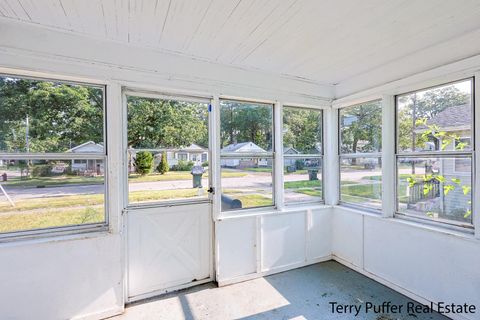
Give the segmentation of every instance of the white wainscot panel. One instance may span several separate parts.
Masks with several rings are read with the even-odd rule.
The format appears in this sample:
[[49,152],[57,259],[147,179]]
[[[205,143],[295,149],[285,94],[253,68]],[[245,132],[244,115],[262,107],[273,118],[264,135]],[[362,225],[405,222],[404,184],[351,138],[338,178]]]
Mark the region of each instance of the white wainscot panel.
[[363,214],[336,207],[334,210],[333,215],[333,224],[332,228],[333,232],[333,254],[344,261],[359,267],[363,266]]
[[56,241],[16,243],[8,244],[0,248],[0,309],[1,319],[66,319],[90,317],[95,318],[102,318],[120,312],[123,308],[121,248],[121,240],[119,235],[101,235],[97,237]]
[[276,215],[266,215],[262,217],[261,229],[262,249],[261,262],[262,260],[262,271],[268,271],[279,268],[285,268],[292,265],[304,263],[306,259],[306,211],[299,211],[301,212]]
[[[386,220],[370,217],[365,217],[365,270],[409,291],[434,302],[442,301],[452,303],[467,303],[480,306],[480,249],[478,240],[467,239],[402,223],[398,221]],[[473,315],[472,319],[477,319],[478,315]]]
[[249,217],[251,218],[230,219],[216,222],[216,235],[218,247],[217,257],[218,261],[217,280],[220,281],[254,273],[256,272],[256,254],[257,250],[256,245],[256,217]]
[[332,252],[332,210],[329,208],[327,209],[310,210],[307,216],[308,222],[307,227],[308,231],[307,236],[307,262],[317,259],[319,259],[330,256]]

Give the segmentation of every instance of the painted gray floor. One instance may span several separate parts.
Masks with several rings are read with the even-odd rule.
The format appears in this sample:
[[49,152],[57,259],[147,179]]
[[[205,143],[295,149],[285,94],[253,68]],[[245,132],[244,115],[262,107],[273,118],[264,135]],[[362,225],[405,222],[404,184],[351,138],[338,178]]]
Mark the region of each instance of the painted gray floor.
[[[212,284],[203,285],[130,305],[124,314],[113,318],[117,320],[134,319],[230,319],[255,320],[260,319],[319,319],[324,320],[335,319],[339,320],[358,319],[392,320],[397,319],[449,319],[438,314],[417,314],[412,316],[405,312],[398,314],[365,312],[365,303],[370,302],[381,305],[384,301],[390,301],[394,304],[402,305],[406,308],[407,303],[413,301],[402,295],[336,262],[330,261],[258,279],[219,288]],[[330,302],[337,302],[341,304],[348,304],[361,305],[362,309],[357,317],[353,314],[344,314],[332,313]]]

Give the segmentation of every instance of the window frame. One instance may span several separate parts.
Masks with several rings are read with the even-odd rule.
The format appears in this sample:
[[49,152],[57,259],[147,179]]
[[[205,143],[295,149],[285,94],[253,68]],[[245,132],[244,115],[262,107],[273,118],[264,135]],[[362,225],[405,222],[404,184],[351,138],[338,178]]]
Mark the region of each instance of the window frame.
[[[476,94],[475,90],[476,86],[476,78],[474,74],[472,76],[441,83],[431,86],[424,87],[393,95],[394,99],[394,137],[395,143],[394,148],[395,156],[394,173],[395,177],[394,192],[394,218],[398,218],[416,221],[420,223],[443,227],[448,227],[461,230],[475,230],[476,218],[475,207],[475,196],[476,192],[475,181],[478,177],[476,177],[476,145],[475,110]],[[414,93],[421,91],[425,91],[464,82],[470,81],[470,85],[471,91],[470,95],[471,99],[471,123],[470,134],[471,148],[466,151],[453,151],[449,150],[445,151],[440,150],[419,152],[405,152],[400,151],[398,141],[399,128],[398,113],[399,110],[398,97]],[[467,223],[445,219],[437,220],[411,214],[400,212],[399,207],[398,195],[399,191],[398,158],[445,158],[455,158],[457,157],[465,157],[470,159],[471,165],[471,199],[472,223]],[[465,171],[460,174],[465,176]],[[455,173],[455,162],[453,166]]]
[[[322,165],[321,168],[321,190],[322,190],[320,199],[316,200],[285,202],[285,181],[283,181],[282,188],[282,195],[283,205],[287,207],[292,207],[301,205],[316,204],[325,204],[325,136],[326,132],[325,125],[325,114],[324,109],[319,108],[307,107],[302,107],[288,104],[284,104],[282,107],[282,114],[280,126],[281,126],[281,134],[282,148],[281,152],[282,158],[282,170],[284,170],[284,164],[286,159],[319,159]],[[321,152],[317,154],[299,154],[293,155],[284,153],[283,137],[284,121],[283,117],[285,108],[289,108],[293,109],[319,112],[321,117]]]
[[70,85],[87,86],[93,88],[97,88],[102,90],[102,109],[103,115],[102,120],[103,141],[104,149],[103,153],[88,153],[46,152],[42,153],[34,152],[4,152],[0,151],[0,159],[5,160],[64,160],[68,161],[77,160],[102,160],[104,167],[103,194],[104,222],[69,225],[40,228],[0,233],[0,242],[9,241],[13,241],[19,239],[25,239],[57,236],[107,231],[110,225],[110,214],[108,201],[109,197],[108,186],[108,147],[107,124],[107,85],[104,83],[67,79],[53,75],[47,77],[30,75],[22,73],[8,73],[0,72],[0,77],[7,77],[27,80],[60,83]]
[[[140,148],[137,149],[128,147],[128,97],[131,96],[140,98],[166,100],[175,100],[183,102],[199,103],[203,103],[207,104],[208,112],[207,126],[209,140],[208,144],[208,154],[209,160],[212,156],[211,130],[210,123],[212,115],[210,109],[213,104],[213,98],[209,96],[191,95],[180,93],[145,90],[127,86],[122,88],[122,101],[124,117],[122,132],[125,134],[122,140],[122,156],[124,157],[123,166],[124,180],[123,196],[125,203],[125,210],[135,210],[139,209],[167,207],[208,203],[212,203],[212,193],[207,192],[207,196],[201,199],[191,199],[157,200],[146,202],[137,202],[131,203],[129,200],[129,186],[128,155],[131,150],[140,151],[158,152],[167,151],[166,149]],[[212,165],[209,161],[208,172],[208,187],[212,189]]]
[[[226,215],[231,214],[234,212],[239,212],[243,213],[253,211],[258,211],[264,209],[277,209],[280,205],[277,200],[277,192],[280,191],[276,189],[277,174],[276,161],[278,154],[276,145],[277,141],[276,133],[276,126],[275,119],[280,109],[276,103],[268,101],[263,101],[252,99],[244,99],[225,97],[219,97],[218,104],[218,124],[220,129],[217,133],[218,145],[218,171],[219,181],[218,186],[220,197],[223,193],[222,179],[221,174],[222,169],[221,164],[222,159],[241,159],[245,158],[256,159],[262,159],[271,160],[272,164],[272,204],[270,205],[252,207],[227,210],[221,210],[221,199],[218,205],[220,209],[220,215]],[[221,105],[222,101],[229,101],[241,103],[249,103],[270,106],[272,110],[271,118],[272,124],[272,132],[271,151],[259,153],[242,153],[238,154],[234,153],[221,153],[221,139],[220,141],[221,131]]]
[[[342,181],[341,168],[341,159],[348,159],[359,158],[376,159],[381,158],[383,162],[383,144],[380,151],[372,152],[342,153],[341,150],[342,145],[341,122],[341,110],[366,104],[373,103],[378,103],[380,106],[380,111],[384,113],[382,102],[383,98],[377,98],[375,99],[367,100],[339,107],[336,111],[337,113],[337,134],[338,138],[337,149],[338,173],[338,204],[346,207],[358,209],[359,208],[362,210],[379,215],[383,215],[383,207],[384,203],[383,198],[383,179],[382,184],[380,201],[381,203],[380,208],[376,208],[362,204],[357,204],[345,201],[342,201],[341,192]],[[381,126],[380,135],[381,133],[380,143],[383,143],[383,130],[384,126],[383,117],[381,114]]]

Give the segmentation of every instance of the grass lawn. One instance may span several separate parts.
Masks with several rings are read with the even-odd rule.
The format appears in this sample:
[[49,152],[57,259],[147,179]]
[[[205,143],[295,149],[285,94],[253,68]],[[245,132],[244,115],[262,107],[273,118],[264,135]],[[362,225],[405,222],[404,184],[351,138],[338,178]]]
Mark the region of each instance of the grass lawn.
[[269,206],[273,205],[273,202],[271,197],[267,197],[259,194],[239,194],[235,195],[229,195],[235,198],[240,200],[242,202],[242,206],[243,208],[247,208],[261,206]]
[[299,189],[294,191],[297,193],[299,193],[311,196],[317,197],[321,197],[322,195],[322,190],[319,188],[315,189],[311,188],[306,188],[308,189]]
[[0,215],[0,232],[9,232],[34,229],[52,227],[93,223],[99,223],[104,221],[104,211],[103,206],[97,206],[93,207],[85,207],[65,210],[65,208],[55,209],[48,209],[40,212],[36,211],[27,211],[19,213]]
[[303,180],[301,181],[288,181],[284,182],[284,187],[287,189],[310,188],[313,187],[321,187],[322,183],[322,181],[320,180]]
[[[7,182],[2,182],[2,185],[10,187],[25,187],[48,186],[56,186],[77,184],[82,185],[99,184],[103,184],[105,178],[103,177],[65,176],[42,177],[38,177],[22,180],[17,177],[10,178]],[[191,180],[192,176],[189,171],[171,171],[162,175],[158,173],[154,173],[147,175],[129,174],[129,182],[133,183],[149,182],[164,181]],[[222,178],[242,177],[248,174],[245,172],[236,172],[228,171],[221,174]],[[208,177],[208,174],[204,174],[204,177]]]

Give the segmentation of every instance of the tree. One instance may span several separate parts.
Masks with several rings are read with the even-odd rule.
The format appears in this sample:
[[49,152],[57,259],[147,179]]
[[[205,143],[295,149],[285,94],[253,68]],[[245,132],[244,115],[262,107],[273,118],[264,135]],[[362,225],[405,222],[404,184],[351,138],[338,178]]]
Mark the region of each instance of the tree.
[[[357,151],[366,152],[372,152],[379,151],[381,147],[381,123],[382,119],[381,106],[378,102],[372,102],[351,107],[341,111],[341,123],[342,123],[340,132],[341,146],[341,151],[347,153],[356,153]],[[351,164],[356,165],[356,158],[353,158]],[[361,150],[358,149],[361,142]]]
[[419,147],[423,147],[425,143],[429,141],[429,137],[423,134],[417,134],[417,131],[424,131],[426,122],[433,118],[439,113],[450,107],[459,106],[466,104],[470,104],[470,96],[467,92],[462,92],[453,85],[428,90],[424,92],[414,93],[398,97],[398,108],[399,146],[401,150],[405,150],[409,149],[414,150]]
[[152,153],[151,153],[147,151],[141,151],[136,154],[135,163],[135,168],[137,173],[141,175],[145,175],[151,173],[153,168],[154,161]]
[[208,110],[195,103],[184,102],[173,100],[169,100],[151,99],[139,97],[128,97],[128,145],[132,148],[175,148],[188,146],[193,143],[206,146],[208,141]]
[[0,80],[0,112],[2,116],[0,120],[0,149],[12,152],[22,152],[26,151],[33,152],[64,152],[72,147],[88,141],[103,142],[103,91],[99,88],[53,82],[19,79],[4,77]]
[[158,166],[157,167],[157,171],[162,174],[164,174],[169,171],[169,167],[167,159],[167,155],[165,151],[162,154],[160,162]]
[[242,142],[247,142],[251,141],[266,150],[271,150],[272,146],[272,107],[256,104],[249,104],[244,102],[222,101],[221,124],[221,143],[222,147],[231,144]]
[[322,136],[322,121],[321,112],[313,110],[292,108],[286,107],[283,111],[284,122],[283,132],[284,130],[283,141],[284,146],[293,148],[302,153],[316,153],[321,146]]

